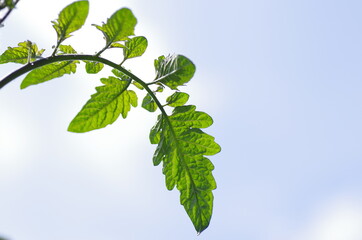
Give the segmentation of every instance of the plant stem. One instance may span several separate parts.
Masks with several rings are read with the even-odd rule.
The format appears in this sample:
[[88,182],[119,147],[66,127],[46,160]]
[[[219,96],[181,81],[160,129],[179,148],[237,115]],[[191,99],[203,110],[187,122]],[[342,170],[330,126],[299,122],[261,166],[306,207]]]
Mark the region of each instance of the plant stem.
[[15,7],[16,5],[20,0],[16,0],[14,3],[13,7],[9,7],[9,9],[6,14],[5,14],[3,18],[0,19],[0,26],[2,26],[2,24],[5,20],[10,14]]
[[45,58],[40,59],[26,65],[13,72],[0,81],[0,90],[9,83],[16,79],[18,77],[34,69],[56,62],[68,61],[77,60],[86,60],[91,61],[100,62],[111,67],[116,69],[120,71],[141,85],[150,95],[154,100],[162,113],[167,116],[167,114],[164,108],[155,95],[145,82],[136,76],[119,65],[111,61],[101,57],[92,55],[74,54],[70,55],[62,55],[52,56]]
[[110,41],[110,42],[106,44],[106,46],[97,53],[94,55],[98,57],[106,50],[109,49],[109,48],[112,43],[112,41]]
[[53,52],[51,56],[54,57],[56,54],[59,47],[61,43],[60,39],[59,41],[58,39],[57,44],[54,48]]

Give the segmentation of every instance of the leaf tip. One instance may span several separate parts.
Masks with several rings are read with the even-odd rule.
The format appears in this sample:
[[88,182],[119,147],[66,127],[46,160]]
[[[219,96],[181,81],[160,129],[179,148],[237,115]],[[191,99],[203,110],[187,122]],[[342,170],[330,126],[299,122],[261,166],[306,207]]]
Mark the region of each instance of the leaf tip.
[[20,86],[20,88],[21,90],[26,88],[30,85],[28,84],[24,81],[23,80]]

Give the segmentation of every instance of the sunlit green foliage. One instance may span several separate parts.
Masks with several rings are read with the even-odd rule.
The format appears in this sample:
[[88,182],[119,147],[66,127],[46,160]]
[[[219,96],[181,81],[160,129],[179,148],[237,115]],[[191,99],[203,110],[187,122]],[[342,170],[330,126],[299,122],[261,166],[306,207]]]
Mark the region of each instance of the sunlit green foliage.
[[0,57],[0,64],[9,63],[9,62],[16,63],[25,64],[35,60],[41,57],[41,56],[44,51],[44,49],[39,50],[36,44],[29,41],[26,41],[18,43],[18,47],[8,47],[8,48]]
[[[87,74],[97,74],[106,66],[111,67],[114,75],[100,79],[102,85],[96,88],[96,92],[89,99],[70,123],[67,131],[81,133],[103,128],[115,122],[120,116],[126,118],[132,107],[138,107],[138,96],[134,90],[145,91],[141,106],[149,112],[160,110],[156,123],[151,130],[149,137],[151,143],[157,145],[153,160],[154,166],[162,163],[166,186],[169,191],[176,187],[180,192],[180,200],[198,233],[206,229],[209,225],[211,219],[213,207],[213,191],[216,187],[216,183],[212,173],[214,166],[206,156],[217,154],[221,149],[212,136],[201,130],[212,125],[213,121],[209,115],[196,109],[195,105],[185,105],[189,99],[189,94],[177,90],[191,80],[195,72],[195,65],[187,57],[180,55],[161,56],[155,60],[154,64],[156,72],[155,80],[147,83],[136,76],[130,71],[122,67],[123,62],[143,55],[148,45],[147,39],[142,36],[134,36],[134,30],[137,20],[130,9],[124,8],[116,11],[103,25],[93,25],[102,32],[106,41],[106,45],[94,55],[78,54],[71,45],[60,44],[66,39],[70,37],[72,33],[82,27],[87,17],[89,5],[88,1],[77,1],[64,8],[60,13],[58,19],[52,22],[57,34],[57,42],[51,55],[46,58],[41,57],[44,50],[38,50],[37,45],[29,41],[19,43],[18,47],[8,48],[0,57],[0,64],[13,62],[23,64],[23,67],[3,79],[0,83],[0,89],[14,79],[25,73],[29,72],[21,84],[21,89],[60,77],[66,74],[76,73],[78,63],[84,62]],[[112,48],[123,48],[123,58],[117,63],[100,57],[101,53]],[[164,94],[165,87],[173,92],[163,103],[157,96]],[[171,107],[172,114],[168,113]]]
[[33,70],[26,76],[21,84],[21,89],[23,89],[31,85],[39,84],[40,83],[47,81],[63,76],[64,74],[68,74],[75,73],[77,65],[76,64],[80,62],[78,61],[64,61],[60,62],[57,62],[49,64]]
[[188,100],[189,99],[189,95],[186,93],[180,92],[176,92],[174,93],[166,99],[167,103],[168,106],[175,107],[184,105]]
[[71,4],[66,7],[60,12],[57,20],[53,21],[52,21],[54,29],[56,30],[59,43],[63,41],[71,36],[70,34],[77,30],[78,30],[83,26],[88,15],[89,7],[89,2],[87,1],[78,1]]
[[158,107],[156,103],[150,94],[146,94],[146,95],[143,100],[142,105],[143,108],[151,112],[155,112],[156,111]]
[[221,150],[219,145],[215,142],[213,137],[203,132],[200,128],[207,128],[213,123],[212,118],[204,112],[199,112],[195,111],[196,107],[192,105],[186,106],[179,106],[175,108],[170,116],[163,114],[159,115],[157,123],[152,129],[150,133],[150,140],[152,144],[158,144],[153,160],[154,164],[157,165],[163,162],[163,172],[165,176],[167,189],[171,190],[176,186],[181,193],[180,200],[186,211],[193,222],[197,232],[201,232],[208,227],[211,218],[213,205],[213,197],[212,190],[216,188],[216,183],[211,173],[214,168],[211,161],[203,155],[213,155],[217,153]]
[[[137,25],[137,20],[130,9],[126,8],[122,8],[114,13],[107,21],[101,26],[94,24],[93,25],[102,32],[105,38],[106,42],[106,48],[110,47],[112,44],[121,41],[127,40],[129,36],[134,35],[134,30],[136,23]],[[119,45],[113,45],[113,46],[121,46]]]
[[171,55],[166,57],[161,55],[154,63],[156,70],[156,77],[155,82],[160,82],[174,90],[179,86],[181,86],[190,81],[193,76],[195,72],[195,65],[187,58],[181,55]]
[[96,88],[97,92],[91,96],[91,99],[86,103],[82,109],[70,124],[68,130],[74,132],[85,132],[105,127],[106,125],[111,124],[121,115],[125,119],[132,106],[137,107],[137,96],[133,90],[127,90],[132,79],[121,79],[111,76],[108,78],[102,78],[101,81],[104,85]]
[[85,61],[86,65],[85,64],[86,72],[90,74],[94,74],[98,73],[103,69],[104,65],[104,64],[99,62],[93,61]]
[[59,46],[59,50],[58,54],[75,54],[77,53],[72,46],[68,45],[61,45]]
[[146,50],[148,43],[147,39],[146,38],[142,36],[137,36],[139,37],[130,38],[132,39],[126,41],[123,53],[124,53],[124,59],[134,58],[135,57],[142,56],[143,54]]

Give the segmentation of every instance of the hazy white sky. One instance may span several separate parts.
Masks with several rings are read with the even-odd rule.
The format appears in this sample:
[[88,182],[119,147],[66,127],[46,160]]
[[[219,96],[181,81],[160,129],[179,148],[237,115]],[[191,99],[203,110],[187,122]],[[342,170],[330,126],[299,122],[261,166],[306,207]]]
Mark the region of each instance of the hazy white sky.
[[[197,74],[184,90],[192,95],[189,102],[214,117],[214,125],[206,131],[214,136],[224,150],[211,158],[216,167],[214,172],[218,185],[215,195],[214,215],[209,228],[198,237],[179,202],[179,192],[166,190],[161,168],[152,166],[152,156],[155,149],[148,141],[148,134],[156,119],[156,114],[151,114],[139,108],[132,110],[126,120],[121,119],[104,129],[84,134],[67,133],[67,126],[99,84],[98,77],[107,77],[108,70],[96,76],[83,75],[80,67],[77,74],[20,90],[21,78],[0,90],[0,234],[15,240],[56,240],[180,239],[316,240],[362,240],[362,161],[362,94],[361,68],[362,62],[361,1],[311,1],[262,0],[190,1],[91,0],[89,18],[84,28],[67,41],[79,51],[93,53],[103,47],[102,35],[91,24],[99,24],[121,7],[130,7],[138,19],[136,34],[146,36],[150,42],[145,56],[125,64],[138,76],[150,80],[154,77],[153,60],[162,54],[177,53],[188,56],[197,66]],[[0,52],[24,40],[34,41],[49,54],[56,37],[50,21],[56,19],[59,11],[73,1],[52,1],[35,0],[21,2],[0,31]],[[0,77],[4,76],[18,65],[1,65]],[[109,57],[117,58],[118,51]]]

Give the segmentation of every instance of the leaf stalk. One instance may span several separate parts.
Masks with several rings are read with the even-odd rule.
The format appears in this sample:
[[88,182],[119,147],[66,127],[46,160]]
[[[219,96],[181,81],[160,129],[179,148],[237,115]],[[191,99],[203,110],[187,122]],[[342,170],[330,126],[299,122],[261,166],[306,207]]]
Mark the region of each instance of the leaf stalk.
[[102,63],[118,70],[128,76],[132,79],[140,84],[150,95],[154,100],[160,109],[163,115],[167,115],[165,110],[164,110],[163,106],[159,101],[153,92],[146,83],[136,76],[122,67],[120,65],[109,60],[98,56],[82,54],[71,54],[67,55],[62,55],[52,56],[45,58],[40,59],[26,65],[13,72],[4,78],[0,82],[0,90],[9,83],[22,75],[35,69],[55,62],[82,60],[98,62]]

